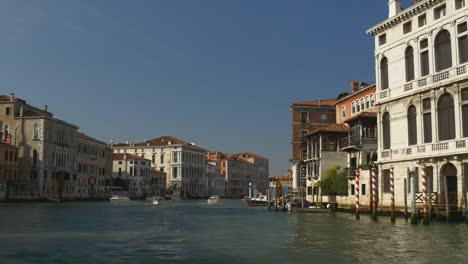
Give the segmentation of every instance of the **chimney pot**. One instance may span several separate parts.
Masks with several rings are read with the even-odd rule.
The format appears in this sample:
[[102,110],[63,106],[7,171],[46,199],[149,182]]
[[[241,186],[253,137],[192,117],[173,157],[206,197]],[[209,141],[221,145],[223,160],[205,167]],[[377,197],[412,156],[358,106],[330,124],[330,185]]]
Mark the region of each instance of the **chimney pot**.
[[351,81],[351,85],[350,83],[352,93],[357,92],[359,90],[359,86],[360,82],[355,80]]
[[24,107],[22,106],[20,106],[20,117],[23,117],[24,115]]
[[10,96],[10,101],[13,102],[14,102],[15,98],[15,94],[13,93],[11,93]]
[[44,105],[44,111],[48,112],[48,105]]
[[396,15],[402,11],[401,2],[401,0],[389,0],[389,4],[388,2],[389,8],[389,18],[390,18]]

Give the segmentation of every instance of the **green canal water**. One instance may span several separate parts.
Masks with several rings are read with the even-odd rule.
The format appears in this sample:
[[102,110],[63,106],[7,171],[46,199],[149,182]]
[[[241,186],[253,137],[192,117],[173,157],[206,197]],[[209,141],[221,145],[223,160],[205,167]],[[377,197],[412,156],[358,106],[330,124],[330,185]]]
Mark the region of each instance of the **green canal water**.
[[0,204],[0,264],[47,263],[201,263],[445,263],[468,263],[468,225],[439,223],[428,226],[412,226],[397,218],[397,224],[391,225],[388,218],[381,218],[377,223],[364,216],[358,221],[350,214],[300,214],[269,212],[263,208],[247,208],[243,201],[225,201],[223,205],[209,206],[202,201],[165,202],[158,206],[149,205],[142,202],[129,205],[106,203],[23,204]]

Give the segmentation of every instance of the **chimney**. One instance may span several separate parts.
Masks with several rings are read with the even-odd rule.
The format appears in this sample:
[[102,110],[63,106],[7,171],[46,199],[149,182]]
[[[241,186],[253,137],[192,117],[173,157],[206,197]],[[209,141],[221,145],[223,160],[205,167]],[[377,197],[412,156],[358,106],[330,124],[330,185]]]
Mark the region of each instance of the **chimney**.
[[11,93],[10,96],[10,101],[13,102],[14,102],[15,98],[15,94],[13,93]]
[[359,86],[360,82],[355,80],[352,80],[350,84],[352,93],[357,92],[359,90]]
[[24,115],[24,107],[22,106],[20,106],[20,117],[23,117]]
[[414,0],[414,4],[419,4],[421,1],[422,0]]
[[389,0],[389,4],[388,2],[389,8],[389,18],[390,18],[396,15],[402,11],[401,2],[401,0]]
[[44,111],[48,112],[48,105],[44,105]]

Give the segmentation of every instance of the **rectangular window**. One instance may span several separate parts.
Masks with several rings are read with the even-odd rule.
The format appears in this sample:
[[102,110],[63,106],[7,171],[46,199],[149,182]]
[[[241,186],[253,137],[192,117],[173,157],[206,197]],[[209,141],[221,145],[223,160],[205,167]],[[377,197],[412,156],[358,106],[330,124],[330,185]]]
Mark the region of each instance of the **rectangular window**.
[[303,124],[308,123],[308,112],[301,112],[301,123]]
[[433,187],[434,186],[433,179],[433,167],[431,166],[427,166],[425,169],[425,171],[427,179],[427,190],[429,194],[433,192],[434,192]]
[[10,107],[6,107],[5,110],[5,114],[6,116],[10,116],[11,114],[11,108]]
[[423,102],[423,133],[424,143],[428,143],[432,142],[432,126],[431,107],[431,99],[424,99]]
[[467,26],[467,22],[463,22],[465,23],[462,23],[457,26],[458,42],[459,56],[460,64],[468,62],[468,37]]
[[420,56],[421,72],[421,76],[425,76],[429,75],[429,52],[430,51],[426,50],[422,52],[421,52]]
[[386,34],[383,34],[379,36],[379,46],[386,44]]
[[307,157],[307,150],[301,150],[302,161],[303,159],[304,161]]
[[301,130],[300,133],[300,140],[303,141],[304,141],[306,136],[308,132],[307,130]]
[[383,192],[385,193],[389,193],[391,192],[390,183],[390,170],[386,169],[388,170],[383,170],[383,176],[382,174],[383,180],[382,178],[383,184]]
[[424,15],[420,15],[418,18],[418,26],[421,27],[425,26],[427,23],[426,14],[422,14]]
[[361,195],[364,195],[362,196],[366,195],[366,184],[362,184],[361,187]]
[[456,0],[456,8],[457,10],[462,8],[465,7],[465,0]]
[[406,34],[412,31],[412,24],[410,20],[409,22],[408,22],[404,24],[403,25],[403,33]]
[[444,5],[446,4],[442,5],[434,9],[434,20],[436,20],[446,15],[447,11],[446,9],[446,5]]
[[349,194],[354,196],[355,194],[355,185],[353,184],[351,184],[350,191],[351,194]]

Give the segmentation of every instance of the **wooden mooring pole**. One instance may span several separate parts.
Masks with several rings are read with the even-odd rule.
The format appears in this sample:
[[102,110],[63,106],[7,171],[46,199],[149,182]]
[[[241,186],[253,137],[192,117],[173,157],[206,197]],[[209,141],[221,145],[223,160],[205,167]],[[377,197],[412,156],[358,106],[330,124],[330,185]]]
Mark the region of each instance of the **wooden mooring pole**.
[[278,211],[278,188],[276,184],[275,189],[275,211]]
[[377,202],[378,198],[377,193],[377,181],[376,168],[372,168],[371,170],[372,188],[372,205],[373,219],[376,220],[377,220]]
[[407,182],[407,178],[405,178],[404,181],[404,204],[405,208],[404,215],[406,220],[408,220],[408,197]]
[[355,188],[356,206],[356,219],[360,219],[360,209],[359,192],[360,188],[359,187],[359,169],[355,169],[355,177],[356,183]]
[[395,223],[396,218],[395,217],[395,199],[394,182],[394,168],[391,168],[390,173],[390,182],[391,200],[391,222],[394,223]]
[[428,225],[430,221],[429,218],[429,214],[428,197],[427,178],[426,174],[426,170],[425,165],[421,165],[422,182],[423,194],[423,223],[424,225]]
[[271,188],[269,187],[267,191],[267,196],[268,206],[268,210],[271,211]]
[[445,199],[446,215],[446,220],[448,221],[450,216],[450,212],[449,203],[448,198],[449,200],[448,193],[448,188],[447,183],[448,181],[446,176],[445,175],[443,176],[444,180],[444,185]]

